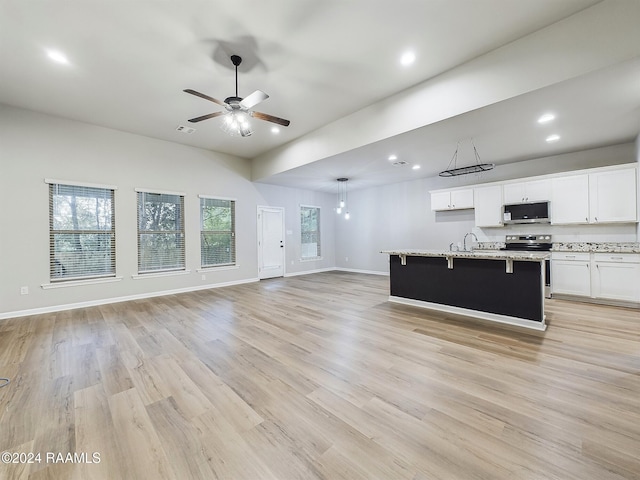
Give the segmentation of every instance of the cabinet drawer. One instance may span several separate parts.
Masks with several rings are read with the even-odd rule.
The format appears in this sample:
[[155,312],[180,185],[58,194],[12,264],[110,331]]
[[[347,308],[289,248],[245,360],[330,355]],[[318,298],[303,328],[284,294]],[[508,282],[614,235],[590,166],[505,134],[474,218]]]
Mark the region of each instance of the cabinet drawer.
[[621,263],[640,263],[640,254],[635,254],[621,253],[617,254],[613,253],[594,253],[593,258],[595,262]]
[[552,260],[557,260],[578,261],[590,261],[591,257],[589,252],[552,252],[552,257],[551,255]]

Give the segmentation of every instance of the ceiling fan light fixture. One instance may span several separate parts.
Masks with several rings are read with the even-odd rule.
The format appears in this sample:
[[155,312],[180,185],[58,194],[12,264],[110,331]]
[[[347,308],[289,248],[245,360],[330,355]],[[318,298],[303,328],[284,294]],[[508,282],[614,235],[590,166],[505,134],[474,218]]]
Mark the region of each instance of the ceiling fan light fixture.
[[253,131],[249,122],[249,116],[246,112],[239,110],[232,110],[225,114],[224,120],[220,125],[220,127],[223,131],[231,136],[239,136],[246,137],[252,135]]

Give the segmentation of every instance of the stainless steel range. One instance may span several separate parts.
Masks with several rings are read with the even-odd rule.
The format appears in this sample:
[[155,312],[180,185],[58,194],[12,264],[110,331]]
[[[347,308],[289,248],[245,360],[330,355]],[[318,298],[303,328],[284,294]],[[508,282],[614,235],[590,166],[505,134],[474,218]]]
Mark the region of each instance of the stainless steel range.
[[[550,251],[552,247],[552,236],[547,234],[536,234],[532,235],[507,235],[506,237],[504,250],[537,252],[541,252]],[[546,260],[545,265],[545,298],[551,298],[551,273],[550,260]]]

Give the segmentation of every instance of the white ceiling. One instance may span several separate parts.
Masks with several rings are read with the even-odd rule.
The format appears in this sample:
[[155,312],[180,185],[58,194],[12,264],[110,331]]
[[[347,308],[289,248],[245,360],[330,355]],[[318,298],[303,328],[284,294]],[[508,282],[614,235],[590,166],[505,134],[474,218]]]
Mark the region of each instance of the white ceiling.
[[[0,0],[0,103],[247,158],[253,158],[497,48],[598,3],[594,0],[274,0],[265,3],[247,0],[116,1]],[[421,164],[420,176],[432,175],[446,166],[458,139],[473,137],[483,160],[499,163],[632,140],[638,132],[638,61],[633,61],[565,83],[559,84],[271,177],[266,182],[329,191],[336,176],[360,177],[362,187],[416,177],[416,172],[378,162],[392,150],[408,162]],[[229,137],[219,129],[219,117],[191,125],[186,119],[221,110],[216,104],[181,92],[188,87],[222,100],[234,94],[234,74],[229,55],[240,54],[244,60],[239,69],[240,97],[260,88],[271,96],[255,110],[292,120],[277,136],[270,132],[271,124],[254,120],[255,134],[246,138]],[[572,141],[551,145],[540,142],[540,131],[530,113],[543,104],[563,112],[558,121]],[[46,57],[46,49],[62,50],[69,59],[69,65],[56,64]],[[409,68],[399,66],[399,55],[408,48],[416,52],[417,61]],[[175,131],[178,125],[195,126],[193,135]]]

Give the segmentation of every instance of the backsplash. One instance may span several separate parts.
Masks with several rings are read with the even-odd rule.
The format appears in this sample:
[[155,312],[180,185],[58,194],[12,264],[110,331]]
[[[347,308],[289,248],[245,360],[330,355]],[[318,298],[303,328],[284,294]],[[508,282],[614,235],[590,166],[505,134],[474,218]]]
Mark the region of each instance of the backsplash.
[[474,247],[475,249],[480,250],[499,250],[505,247],[505,242],[477,242]]

